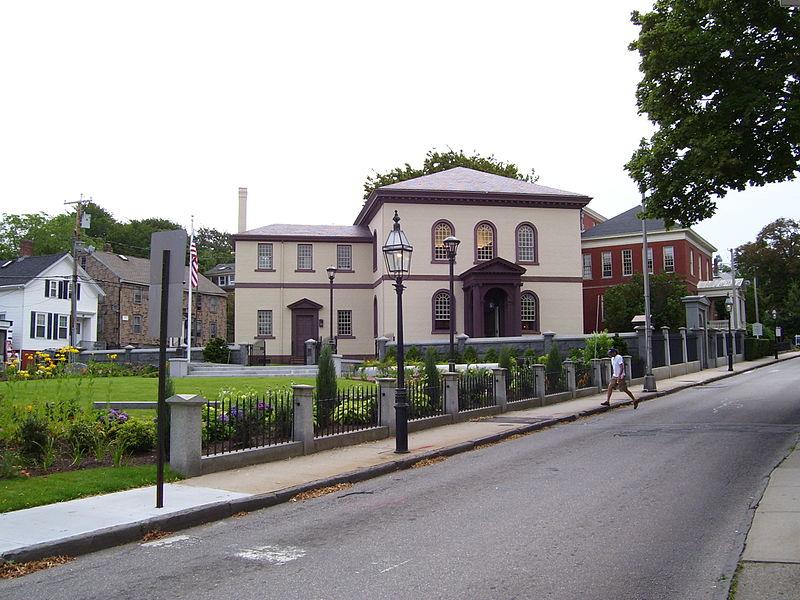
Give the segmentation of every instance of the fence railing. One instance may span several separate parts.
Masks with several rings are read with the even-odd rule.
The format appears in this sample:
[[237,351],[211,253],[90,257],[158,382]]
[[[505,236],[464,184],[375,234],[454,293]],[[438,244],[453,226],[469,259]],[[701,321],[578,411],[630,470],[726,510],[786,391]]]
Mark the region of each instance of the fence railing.
[[355,387],[337,391],[336,397],[331,399],[324,399],[314,398],[314,437],[320,437],[362,430],[377,427],[379,422],[379,413],[378,390],[377,385],[367,387]]
[[583,362],[575,362],[575,381],[576,389],[584,389],[594,387],[593,376],[593,369],[591,363]]
[[559,371],[547,372],[545,374],[545,394],[548,395],[568,391],[568,387],[564,370],[560,369]]
[[291,390],[269,392],[263,396],[252,395],[227,397],[220,400],[208,401],[202,411],[203,420],[202,424],[203,454],[207,456],[232,452],[249,448],[265,447],[287,442],[292,439],[293,414],[293,396]]
[[465,411],[488,407],[496,405],[496,399],[494,391],[494,378],[491,371],[486,371],[480,370],[475,373],[464,372],[458,380],[458,403],[459,411]]
[[423,380],[411,382],[407,385],[407,399],[409,406],[409,420],[414,420],[427,418],[444,414],[444,390],[441,377],[437,377],[434,381]]
[[531,364],[522,364],[507,374],[507,400],[512,402],[529,399],[535,397],[536,392],[535,385],[535,372]]

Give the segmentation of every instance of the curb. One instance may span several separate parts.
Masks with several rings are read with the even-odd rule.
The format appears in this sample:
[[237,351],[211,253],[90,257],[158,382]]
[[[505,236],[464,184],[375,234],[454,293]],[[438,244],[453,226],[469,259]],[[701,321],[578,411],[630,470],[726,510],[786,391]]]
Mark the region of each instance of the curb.
[[[633,401],[628,400],[605,406],[600,406],[568,415],[523,425],[497,433],[422,453],[406,456],[390,461],[271,492],[190,508],[171,514],[107,528],[54,541],[23,547],[0,556],[0,564],[5,561],[22,562],[36,560],[56,555],[78,556],[124,544],[139,541],[149,532],[158,531],[172,532],[228,518],[242,512],[251,512],[287,502],[299,494],[317,489],[345,483],[357,483],[398,471],[409,469],[420,461],[442,456],[447,457],[473,450],[480,446],[500,442],[514,435],[525,434],[631,405]],[[639,403],[717,381],[795,358],[788,357],[783,359],[716,376],[705,380],[687,384],[663,391],[649,392],[639,396]]]

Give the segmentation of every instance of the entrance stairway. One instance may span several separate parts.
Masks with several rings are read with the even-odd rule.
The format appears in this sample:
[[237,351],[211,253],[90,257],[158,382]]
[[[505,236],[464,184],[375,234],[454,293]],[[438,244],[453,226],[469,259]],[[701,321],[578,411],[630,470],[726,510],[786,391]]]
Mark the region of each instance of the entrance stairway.
[[246,366],[225,364],[193,362],[189,366],[189,377],[285,377],[289,376],[300,377],[315,377],[317,373],[317,365],[292,365]]

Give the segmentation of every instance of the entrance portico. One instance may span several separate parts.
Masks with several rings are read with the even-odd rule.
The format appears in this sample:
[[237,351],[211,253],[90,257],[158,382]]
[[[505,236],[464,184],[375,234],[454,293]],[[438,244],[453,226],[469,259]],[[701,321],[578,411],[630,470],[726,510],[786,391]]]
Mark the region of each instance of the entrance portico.
[[501,258],[495,258],[470,269],[459,275],[463,285],[465,312],[465,333],[471,337],[504,337],[521,335],[521,279],[526,269]]

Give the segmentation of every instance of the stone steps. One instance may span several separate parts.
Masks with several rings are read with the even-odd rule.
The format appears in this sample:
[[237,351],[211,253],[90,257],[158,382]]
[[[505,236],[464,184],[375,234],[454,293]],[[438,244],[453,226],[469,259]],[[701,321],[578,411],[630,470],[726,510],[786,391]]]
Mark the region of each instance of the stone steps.
[[247,366],[206,363],[191,363],[188,377],[307,377],[315,377],[317,373],[317,365],[301,365]]

